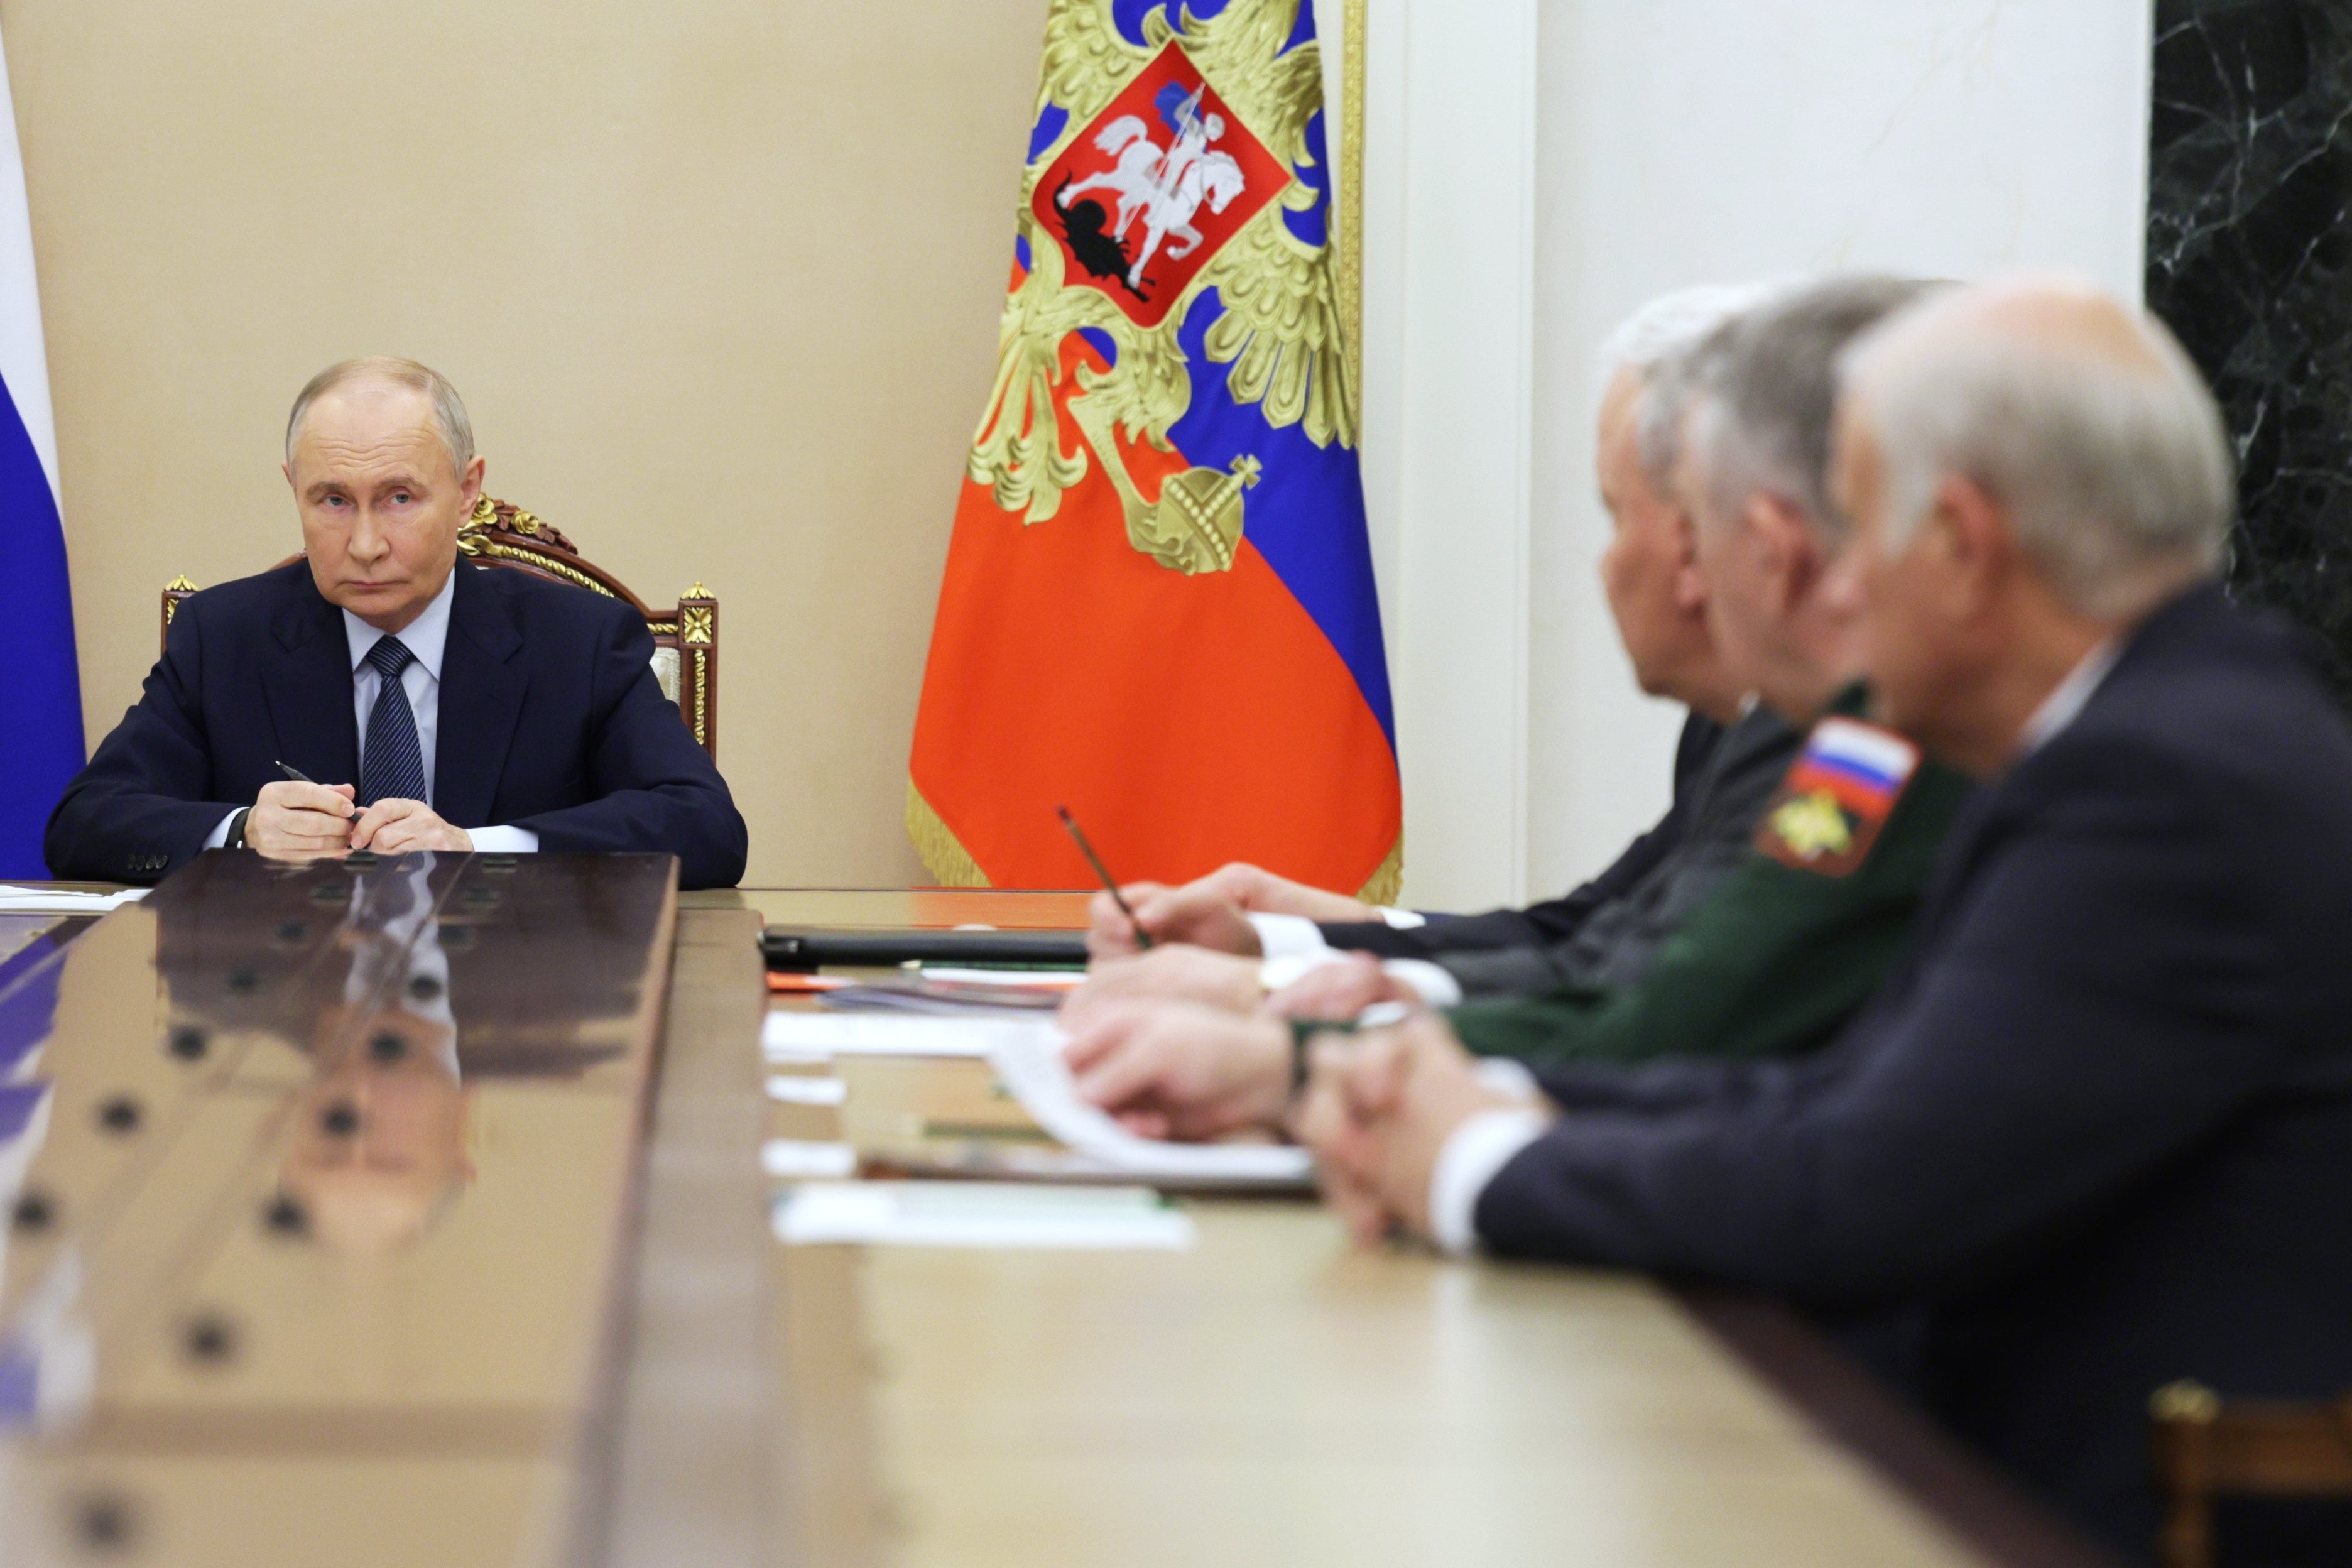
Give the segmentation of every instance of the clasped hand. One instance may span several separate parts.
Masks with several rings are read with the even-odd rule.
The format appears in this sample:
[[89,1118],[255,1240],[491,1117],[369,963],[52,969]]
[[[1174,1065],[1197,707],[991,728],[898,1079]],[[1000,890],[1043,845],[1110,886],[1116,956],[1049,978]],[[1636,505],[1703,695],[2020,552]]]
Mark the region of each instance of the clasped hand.
[[1397,1232],[1427,1239],[1431,1235],[1430,1192],[1437,1161],[1452,1133],[1478,1111],[1526,1104],[1481,1080],[1472,1058],[1443,1019],[1421,1012],[1395,1026],[1349,1036],[1333,1033],[1312,1041],[1309,1082],[1291,1121],[1294,1137],[1315,1152],[1323,1194],[1360,1243],[1369,1245]]
[[363,809],[356,807],[354,786],[282,781],[263,785],[247,819],[244,835],[247,847],[272,858],[289,859],[317,858],[362,849],[387,855],[422,850],[468,851],[472,844],[466,831],[447,824],[422,801],[383,799]]

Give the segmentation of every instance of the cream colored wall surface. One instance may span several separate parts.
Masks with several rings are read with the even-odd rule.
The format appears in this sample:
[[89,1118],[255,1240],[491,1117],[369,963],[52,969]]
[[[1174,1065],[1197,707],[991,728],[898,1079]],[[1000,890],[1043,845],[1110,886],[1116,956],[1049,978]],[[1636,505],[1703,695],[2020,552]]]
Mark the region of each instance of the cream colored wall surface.
[[57,417],[86,713],[92,744],[117,721],[155,655],[157,589],[179,571],[206,585],[263,568],[297,547],[296,521],[276,463],[286,405],[312,371],[350,354],[405,353],[443,369],[468,399],[493,493],[541,513],[651,602],[665,604],[698,577],[721,598],[721,763],[751,828],[749,883],[896,885],[923,879],[900,825],[908,745],[964,450],[990,381],[1045,0],[927,0],[888,6],[771,0],[4,0],[0,12],[26,161]]

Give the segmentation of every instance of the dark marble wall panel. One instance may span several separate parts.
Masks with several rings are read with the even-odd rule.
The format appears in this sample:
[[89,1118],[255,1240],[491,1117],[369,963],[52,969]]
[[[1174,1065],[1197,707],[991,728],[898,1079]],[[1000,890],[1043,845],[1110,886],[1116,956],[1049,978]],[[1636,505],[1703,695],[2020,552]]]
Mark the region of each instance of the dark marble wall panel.
[[2352,701],[2352,5],[2344,0],[2157,0],[2147,283],[2147,303],[2178,334],[2217,388],[2236,441],[2242,506],[2230,574],[2239,597],[2280,608],[2322,634],[2332,651],[2330,677],[2339,694]]

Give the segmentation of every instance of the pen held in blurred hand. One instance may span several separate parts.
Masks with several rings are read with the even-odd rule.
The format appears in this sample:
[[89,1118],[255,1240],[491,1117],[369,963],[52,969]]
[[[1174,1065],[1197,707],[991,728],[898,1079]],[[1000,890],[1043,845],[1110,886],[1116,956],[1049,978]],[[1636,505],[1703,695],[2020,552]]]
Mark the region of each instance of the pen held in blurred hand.
[[1145,930],[1121,894],[1115,880],[1076,822],[1066,805],[1057,805],[1056,814],[1119,910],[1129,920],[1139,950],[1149,950],[1154,946],[1153,939]]

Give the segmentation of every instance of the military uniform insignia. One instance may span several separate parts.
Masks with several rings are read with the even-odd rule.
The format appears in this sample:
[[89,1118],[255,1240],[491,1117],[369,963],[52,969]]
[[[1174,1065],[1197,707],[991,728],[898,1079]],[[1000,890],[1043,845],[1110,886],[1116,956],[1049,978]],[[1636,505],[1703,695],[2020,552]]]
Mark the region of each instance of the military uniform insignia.
[[1918,767],[1921,754],[1915,744],[1894,732],[1845,717],[1830,717],[1819,722],[1763,815],[1754,841],[1757,849],[1790,867],[1833,878],[1847,875],[1864,862],[1871,847]]

